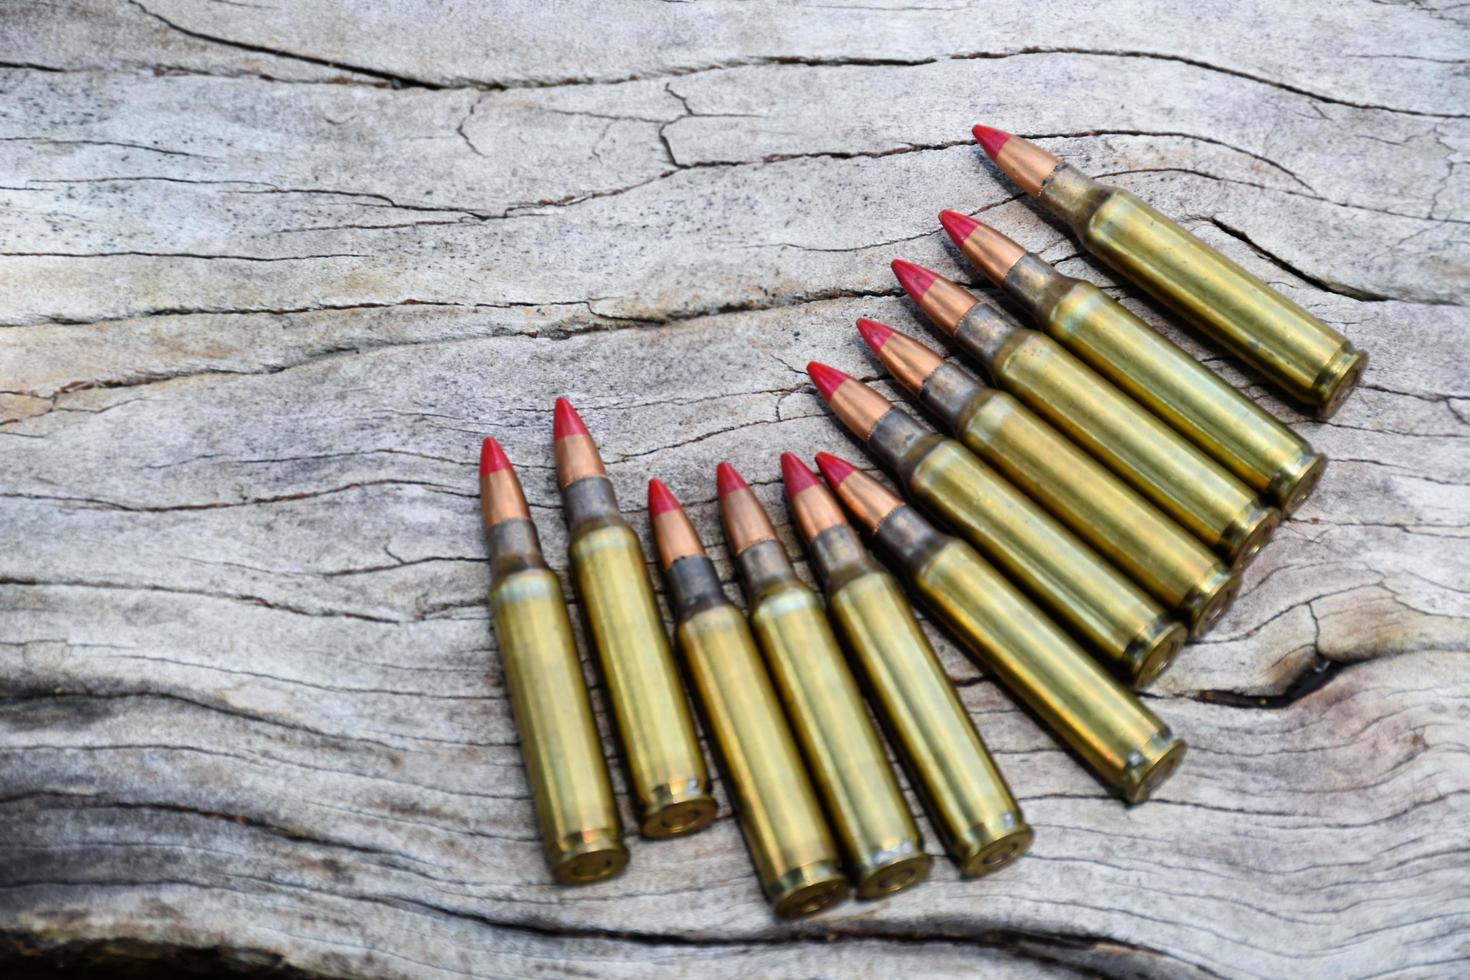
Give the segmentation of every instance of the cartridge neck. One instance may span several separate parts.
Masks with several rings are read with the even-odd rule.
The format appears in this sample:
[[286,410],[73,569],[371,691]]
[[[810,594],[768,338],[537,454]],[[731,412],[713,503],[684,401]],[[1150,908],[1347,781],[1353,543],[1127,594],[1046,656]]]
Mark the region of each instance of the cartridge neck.
[[1038,323],[1045,323],[1059,299],[1077,280],[1061,273],[1048,263],[1031,253],[1026,253],[1009,271],[1002,283],[1002,289],[1011,297]]
[[812,540],[809,549],[813,566],[828,595],[832,594],[854,578],[881,568],[866,549],[854,528],[844,523],[827,529]]
[[710,608],[733,605],[724,591],[712,561],[705,555],[692,555],[677,559],[667,570],[666,577],[669,589],[669,601],[676,623],[681,623],[696,614]]
[[920,400],[940,418],[951,431],[957,431],[965,418],[976,410],[978,406],[993,390],[982,383],[967,371],[954,364],[944,363],[928,377],[919,393]]
[[485,529],[489,553],[492,585],[514,572],[530,568],[546,568],[546,562],[540,548],[538,536],[533,523],[528,519],[510,519],[495,524]]
[[950,539],[936,529],[911,506],[903,505],[892,512],[877,529],[874,535],[875,545],[893,560],[910,575],[916,574],[930,558],[946,544]]
[[1096,181],[1070,164],[1061,163],[1043,183],[1037,199],[1053,213],[1071,225],[1074,231],[1080,234],[1081,229],[1112,189]]
[[561,493],[568,532],[574,535],[585,526],[605,524],[622,520],[615,495],[610,480],[604,476],[586,476],[562,488]]
[[743,587],[750,602],[753,606],[760,596],[775,587],[799,580],[791,563],[779,541],[768,539],[751,545],[737,555],[735,562],[741,576]]
[[981,364],[993,379],[995,362],[1006,346],[1024,327],[998,307],[986,302],[981,302],[972,307],[961,320],[953,335],[957,345]]
[[927,429],[912,416],[896,407],[881,418],[868,437],[865,445],[884,465],[897,475],[901,483],[906,484],[912,473],[924,456],[946,437]]

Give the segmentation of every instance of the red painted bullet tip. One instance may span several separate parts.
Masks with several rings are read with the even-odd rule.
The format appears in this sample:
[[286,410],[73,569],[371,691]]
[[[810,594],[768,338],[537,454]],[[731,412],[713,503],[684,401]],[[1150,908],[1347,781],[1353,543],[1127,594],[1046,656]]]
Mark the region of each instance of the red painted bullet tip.
[[995,128],[982,125],[977,125],[972,128],[972,133],[990,158],[994,159],[1006,142],[1012,138],[1012,134]]
[[960,213],[947,210],[940,212],[940,221],[944,228],[956,245],[961,245],[980,224],[976,219]]
[[662,481],[658,479],[650,479],[648,486],[648,503],[650,515],[650,519],[655,518],[668,511],[681,509],[681,505],[677,499]]
[[919,301],[939,276],[932,271],[902,259],[896,259],[891,262],[891,269],[904,289],[915,302]]
[[794,499],[805,490],[817,484],[817,477],[801,459],[792,452],[784,452],[781,457],[781,464],[786,493],[789,499]]
[[808,374],[824,399],[829,401],[836,390],[844,382],[849,380],[849,376],[833,367],[812,360],[807,367]]
[[480,476],[484,476],[490,473],[511,468],[511,463],[498,442],[492,438],[487,438],[483,441],[480,462]]
[[576,410],[565,397],[556,399],[554,414],[554,439],[560,439],[567,436],[576,435],[589,435],[586,427]]
[[894,332],[892,328],[880,322],[869,319],[858,319],[857,326],[863,338],[872,351],[877,352],[883,347]]
[[816,456],[816,461],[824,477],[831,486],[836,487],[858,469],[845,460],[824,451]]
[[718,495],[722,498],[736,491],[748,488],[748,484],[729,462],[722,462],[717,465],[716,478]]

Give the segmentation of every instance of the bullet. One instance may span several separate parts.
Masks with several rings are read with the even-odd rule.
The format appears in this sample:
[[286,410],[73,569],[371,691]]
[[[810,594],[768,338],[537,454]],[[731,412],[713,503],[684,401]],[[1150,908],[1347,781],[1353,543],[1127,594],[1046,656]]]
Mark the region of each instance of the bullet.
[[916,500],[962,534],[1058,620],[1074,631],[1099,658],[1133,685],[1145,686],[1165,669],[1187,640],[1187,630],[1158,604],[1039,506],[954,439],[927,430],[914,418],[865,385],[828,366],[813,361],[807,371],[834,414],[900,482]]
[[872,478],[832,454],[822,453],[816,459],[825,479],[857,523],[871,535],[876,546],[904,574],[925,604],[953,633],[978,662],[1082,758],[1099,779],[1130,803],[1142,802],[1173,773],[1185,753],[1185,743],[1131,693],[1125,689],[965,542],[937,531],[918,512]]
[[1025,328],[999,307],[934,272],[898,259],[892,268],[905,289],[930,320],[985,369],[994,383],[1018,398],[1128,482],[1132,487],[1234,565],[1243,565],[1255,557],[1279,522],[1279,511],[1261,503],[1251,491],[1174,430],[1044,334]]
[[547,860],[555,879],[564,884],[585,884],[605,879],[619,873],[629,860],[621,825],[563,595],[556,575],[547,567],[517,476],[499,444],[489,437],[483,442],[480,469],[480,494],[490,558],[491,580],[489,602],[503,667],[521,738],[521,748]]
[[990,127],[977,126],[972,130],[990,158],[1019,186],[1065,222],[1089,251],[1279,386],[1284,392],[1325,418],[1334,413],[1359,379],[1369,359],[1343,336],[1126,190],[1101,184],[1032,142]]
[[1227,570],[1207,548],[1011,395],[985,385],[960,366],[944,362],[940,355],[915,339],[873,320],[858,320],[859,331],[876,356],[906,390],[918,397],[965,446],[1039,503],[1169,609],[1180,611],[1196,637],[1207,631],[1230,606],[1240,586],[1239,576]]
[[897,581],[870,556],[829,491],[795,455],[787,452],[781,459],[788,505],[826,592],[830,611],[870,692],[870,701],[886,728],[945,847],[966,876],[981,876],[1001,869],[1027,850],[1033,833],[915,617]]
[[1326,458],[1268,413],[1094,285],[1063,274],[1001,233],[965,215],[945,210],[940,220],[958,247],[1033,319],[1040,329],[1154,413],[1285,514],[1292,514],[1315,488],[1325,469]]
[[746,620],[727,597],[695,529],[675,497],[660,480],[651,480],[648,489],[650,521],[676,624],[675,635],[731,792],[733,806],[763,889],[779,915],[791,917],[813,914],[847,897],[848,889],[836,844]]
[[708,774],[648,573],[641,542],[621,514],[596,445],[574,407],[564,398],[557,400],[554,415],[554,444],[558,480],[568,527],[570,565],[605,681],[637,806],[641,833],[653,839],[697,832],[713,820],[717,809],[710,794]]
[[746,593],[752,630],[763,653],[849,866],[859,898],[876,898],[915,885],[928,874],[933,860],[923,849],[922,837],[907,806],[878,735],[816,593],[798,578],[764,509],[742,477],[726,462],[717,468],[717,484],[726,537]]

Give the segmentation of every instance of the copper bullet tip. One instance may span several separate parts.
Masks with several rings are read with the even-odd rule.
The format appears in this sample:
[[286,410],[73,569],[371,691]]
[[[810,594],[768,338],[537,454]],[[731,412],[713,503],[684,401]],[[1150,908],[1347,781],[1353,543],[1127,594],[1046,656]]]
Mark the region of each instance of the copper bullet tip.
[[857,468],[845,460],[830,453],[822,452],[817,454],[815,460],[823,476],[829,485],[836,489],[850,476],[857,472]]
[[480,476],[483,477],[493,472],[502,470],[511,469],[510,461],[497,441],[493,438],[486,437],[482,444],[480,463]]
[[1042,185],[1061,162],[1058,158],[1030,141],[991,127],[977,125],[971,130],[988,155],[998,167],[1030,196],[1038,195]]
[[783,479],[790,509],[803,539],[810,542],[828,528],[847,523],[842,511],[836,500],[807,465],[793,453],[787,452],[781,456]]
[[807,370],[832,411],[849,430],[865,441],[878,423],[893,407],[885,398],[864,384],[837,370],[818,362],[810,362]]
[[941,220],[957,246],[994,284],[1001,284],[1012,267],[1025,255],[1025,249],[1007,236],[982,222],[949,211],[941,213]]
[[814,384],[825,401],[830,401],[833,394],[845,381],[850,380],[848,375],[834,368],[819,362],[812,361],[807,364],[807,371]]
[[669,511],[682,509],[681,505],[677,499],[660,479],[650,479],[648,486],[648,506],[650,514],[650,519],[656,518]]
[[990,158],[994,159],[1008,141],[1012,139],[1012,134],[999,129],[983,125],[975,125],[972,129],[972,133]]
[[555,459],[559,486],[565,488],[580,479],[590,476],[607,476],[599,451],[585,425],[575,409],[566,398],[558,398],[555,404],[553,426]]
[[724,497],[736,491],[748,488],[748,484],[729,462],[720,462],[717,467],[716,472],[717,492],[720,497]]
[[902,259],[896,259],[891,262],[891,269],[906,292],[915,303],[922,304],[923,298],[930,287],[939,277],[937,273]]
[[861,318],[857,320],[857,327],[864,340],[872,351],[879,352],[894,332],[892,328],[880,322],[869,319]]
[[728,463],[721,463],[717,468],[717,486],[722,519],[731,553],[737,556],[756,543],[777,538],[775,530],[764,508],[741,475]]
[[[920,391],[929,377],[942,365],[943,359],[941,355],[916,339],[882,324],[873,324],[886,331],[883,342],[875,345],[865,331],[865,338],[882,364],[908,392],[916,393]],[[859,321],[860,330],[864,321]]]
[[829,453],[819,453],[816,459],[819,468],[836,495],[861,524],[870,532],[875,531],[891,513],[903,505],[902,500],[876,480],[861,472],[850,463]]
[[480,494],[484,523],[488,527],[513,519],[529,519],[529,509],[514,469],[499,443],[494,438],[486,438],[482,444],[480,467]]
[[648,502],[652,527],[661,567],[666,571],[679,559],[704,554],[704,548],[690,520],[677,499],[661,480],[651,479],[648,485]]
[[554,438],[559,439],[572,435],[589,435],[588,430],[574,407],[564,396],[556,400],[554,414]]
[[958,284],[932,271],[903,260],[893,260],[892,267],[895,275],[913,300],[937,327],[952,334],[966,313],[978,302],[978,298]]
[[793,500],[808,488],[819,485],[816,476],[793,452],[784,452],[781,457],[783,481],[788,500]]
[[940,222],[954,243],[959,247],[980,224],[977,220],[969,216],[950,210],[945,210],[940,213]]

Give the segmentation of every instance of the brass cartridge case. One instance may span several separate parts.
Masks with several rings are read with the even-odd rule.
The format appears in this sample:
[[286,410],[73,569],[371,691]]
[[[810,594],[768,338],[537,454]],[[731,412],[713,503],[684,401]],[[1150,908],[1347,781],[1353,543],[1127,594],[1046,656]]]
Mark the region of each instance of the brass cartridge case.
[[491,565],[489,603],[547,861],[556,880],[568,885],[599,881],[618,873],[627,864],[628,852],[622,841],[622,828],[565,602],[556,575],[547,568],[515,476],[497,447],[488,440],[481,481]]
[[[824,487],[814,482],[799,492],[810,503],[815,495],[826,499],[816,502],[838,519],[808,539],[808,552],[826,588],[830,610],[864,679],[876,712],[882,720],[945,847],[967,877],[996,872],[1025,852],[1033,837],[1031,829],[919,625],[898,582],[871,557]],[[793,511],[803,505],[799,498],[792,500]]]
[[[879,461],[895,474],[916,500],[961,533],[1056,617],[1084,639],[1091,650],[1128,681],[1141,686],[1151,682],[1169,664],[1187,639],[1187,630],[1150,597],[1035,503],[954,439],[926,430],[917,420],[850,377],[834,391],[829,403]],[[869,427],[861,423],[867,418],[877,419]]]
[[710,824],[717,808],[709,792],[708,774],[637,536],[618,512],[611,485],[604,476],[586,476],[562,489],[568,521],[570,562],[621,739],[643,835],[659,838],[694,832]]
[[856,683],[829,624],[820,597],[798,578],[774,532],[746,544],[733,524],[762,507],[747,487],[722,494],[721,502],[749,606],[750,625],[765,658],[845,856],[859,897],[874,898],[899,891],[924,880],[932,864]]
[[1135,489],[1235,566],[1250,562],[1262,548],[1281,519],[1276,509],[1262,504],[1252,492],[1182,436],[1100,376],[1046,335],[1023,327],[989,303],[977,302],[966,312],[952,334],[958,346],[988,370],[995,383],[1018,398],[1119,475]]
[[1240,575],[1227,569],[1199,540],[1172,521],[1008,393],[984,385],[956,364],[940,363],[922,382],[918,397],[954,432],[961,442],[1043,506],[1163,604],[1180,612],[1196,637],[1207,631],[1231,605],[1240,587]]
[[677,625],[675,635],[686,662],[692,686],[727,779],[735,812],[763,888],[779,916],[801,916],[815,913],[848,896],[848,886],[836,846],[787,721],[744,616],[728,601],[715,571],[678,506],[655,516],[655,534],[661,525],[681,524],[673,531],[691,544],[690,548],[660,551]]
[[1281,387],[1289,396],[1326,418],[1335,412],[1360,378],[1369,359],[1343,336],[1126,190],[1102,185],[1064,162],[1055,168],[1041,186],[1037,199],[1070,226],[1084,246],[1108,265]]
[[[1090,657],[965,542],[938,532],[916,510],[894,499],[888,505],[870,510],[875,543],[905,574],[923,601],[989,672],[1083,759],[1096,776],[1130,803],[1143,802],[1174,771],[1185,753],[1185,745],[1164,723]],[[872,479],[856,471],[841,481],[837,494],[862,518],[852,498],[861,485],[844,492],[846,485],[861,480],[887,494]]]
[[1042,330],[1174,428],[1249,487],[1289,516],[1310,495],[1324,473],[1326,458],[1288,428],[1090,282],[1063,275],[1031,253],[1014,264],[1000,284],[1030,314]]

